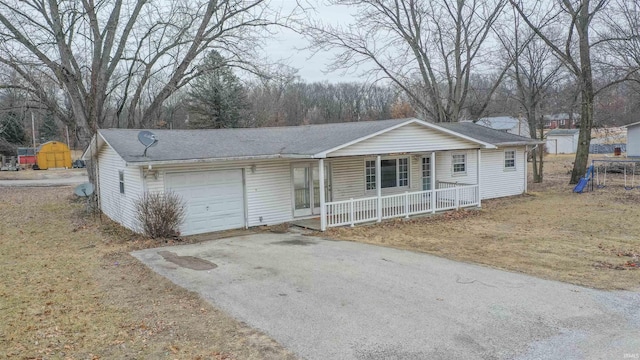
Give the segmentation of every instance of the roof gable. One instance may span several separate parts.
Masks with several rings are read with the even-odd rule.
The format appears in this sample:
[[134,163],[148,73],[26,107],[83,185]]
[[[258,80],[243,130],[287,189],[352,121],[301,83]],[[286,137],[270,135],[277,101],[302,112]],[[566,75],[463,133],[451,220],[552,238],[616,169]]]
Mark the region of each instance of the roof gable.
[[350,156],[396,153],[418,152],[439,151],[457,149],[487,148],[494,148],[493,145],[481,142],[475,139],[468,138],[463,135],[454,133],[445,129],[426,126],[421,122],[417,121],[412,121],[374,135],[350,144],[346,144],[337,148],[326,151],[323,155],[327,157]]

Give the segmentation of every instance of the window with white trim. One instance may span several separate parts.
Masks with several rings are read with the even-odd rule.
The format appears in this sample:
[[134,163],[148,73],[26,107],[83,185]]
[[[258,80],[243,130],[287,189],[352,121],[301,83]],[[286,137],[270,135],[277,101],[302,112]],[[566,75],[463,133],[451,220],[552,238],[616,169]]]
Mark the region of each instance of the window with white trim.
[[505,170],[515,170],[516,168],[516,151],[514,150],[505,150],[504,155],[504,166]]
[[119,172],[119,189],[121,194],[124,194],[125,192],[124,176],[124,172],[125,171],[121,170]]
[[431,190],[431,161],[430,157],[422,157],[422,177],[423,185],[422,189],[425,190]]
[[375,172],[376,168],[376,161],[374,160],[367,160],[365,166],[365,172],[366,190],[372,190],[376,189],[376,176]]
[[[405,157],[401,158],[381,159],[381,175],[380,173],[381,188],[408,187],[409,185],[409,158]],[[376,160],[367,160],[365,164],[365,174],[366,190],[376,190]]]
[[452,157],[452,167],[453,173],[454,175],[458,175],[465,174],[466,172],[466,161],[467,157],[466,154],[453,154]]

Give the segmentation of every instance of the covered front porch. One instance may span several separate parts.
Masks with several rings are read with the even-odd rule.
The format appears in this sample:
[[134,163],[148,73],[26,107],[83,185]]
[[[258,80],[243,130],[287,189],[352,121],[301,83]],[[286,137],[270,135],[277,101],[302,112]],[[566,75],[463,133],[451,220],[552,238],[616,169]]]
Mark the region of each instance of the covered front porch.
[[480,180],[480,149],[466,149],[424,153],[385,154],[319,159],[313,162],[297,163],[292,164],[292,179],[294,198],[294,224],[304,227],[323,231],[330,227],[345,226],[353,226],[357,224],[375,222],[393,218],[407,218],[411,216],[470,207],[481,207]]
[[378,197],[354,198],[339,201],[325,202],[325,215],[320,217],[303,218],[290,222],[294,225],[312,230],[323,231],[329,227],[348,226],[354,226],[358,224],[377,222],[387,219],[396,218],[407,218],[418,215],[470,207],[481,207],[478,184],[473,185],[443,182],[438,182],[435,190],[416,191]]

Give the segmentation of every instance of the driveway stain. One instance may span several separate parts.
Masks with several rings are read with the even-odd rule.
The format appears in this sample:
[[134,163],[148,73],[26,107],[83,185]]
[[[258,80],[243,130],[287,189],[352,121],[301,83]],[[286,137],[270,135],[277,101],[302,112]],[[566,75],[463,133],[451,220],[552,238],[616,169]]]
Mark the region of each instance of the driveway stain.
[[180,256],[173,252],[167,251],[158,251],[157,254],[163,257],[165,260],[175,264],[181,267],[188,268],[188,269],[201,271],[202,270],[209,270],[217,268],[217,265],[207,260],[192,256]]
[[316,242],[304,239],[294,239],[290,240],[287,240],[274,242],[271,244],[284,245],[291,245],[306,246],[316,244]]

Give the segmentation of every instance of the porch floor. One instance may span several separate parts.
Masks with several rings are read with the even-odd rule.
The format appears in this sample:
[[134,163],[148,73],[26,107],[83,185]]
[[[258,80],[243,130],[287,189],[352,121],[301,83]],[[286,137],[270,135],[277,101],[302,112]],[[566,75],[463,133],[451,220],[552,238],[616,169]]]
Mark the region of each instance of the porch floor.
[[303,219],[295,220],[291,222],[291,225],[297,226],[303,228],[316,231],[321,231],[321,224],[320,217],[314,217],[316,218]]

